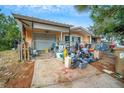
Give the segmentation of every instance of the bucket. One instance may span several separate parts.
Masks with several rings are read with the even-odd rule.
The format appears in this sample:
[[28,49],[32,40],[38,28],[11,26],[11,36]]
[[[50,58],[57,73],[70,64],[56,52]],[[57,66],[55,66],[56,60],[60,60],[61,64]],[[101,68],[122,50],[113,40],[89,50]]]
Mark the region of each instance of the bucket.
[[63,60],[63,53],[56,53],[56,58],[61,59],[59,60]]

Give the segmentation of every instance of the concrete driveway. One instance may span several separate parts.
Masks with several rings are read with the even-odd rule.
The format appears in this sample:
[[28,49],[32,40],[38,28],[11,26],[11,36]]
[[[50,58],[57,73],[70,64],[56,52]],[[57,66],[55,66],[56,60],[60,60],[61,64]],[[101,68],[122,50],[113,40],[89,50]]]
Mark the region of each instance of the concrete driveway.
[[66,87],[73,88],[119,88],[124,87],[124,84],[117,80],[107,74],[101,72],[94,67],[90,65],[89,65],[84,69],[67,69],[65,68],[63,63],[57,59],[52,57],[51,58],[43,59],[40,58],[36,59],[34,70],[34,74],[33,76],[32,83],[31,87],[40,88],[44,87],[53,88],[68,88]]

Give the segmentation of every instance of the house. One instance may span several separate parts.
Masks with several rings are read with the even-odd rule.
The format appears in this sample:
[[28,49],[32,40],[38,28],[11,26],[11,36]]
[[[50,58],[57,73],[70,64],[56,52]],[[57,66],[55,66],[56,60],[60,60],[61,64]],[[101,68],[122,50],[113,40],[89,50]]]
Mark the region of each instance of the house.
[[20,52],[20,59],[24,58],[23,57],[23,50],[25,50],[21,48],[23,48],[23,44],[21,44],[25,41],[28,45],[25,45],[35,50],[39,51],[47,49],[51,49],[51,48],[53,44],[54,43],[59,46],[62,44],[63,45],[69,44],[67,45],[72,46],[73,46],[77,43],[75,42],[91,44],[92,43],[94,38],[96,39],[98,38],[94,37],[93,33],[92,33],[86,29],[82,27],[74,27],[73,25],[65,24],[53,21],[41,19],[28,16],[26,16],[18,14],[13,14],[14,17],[16,21],[21,33],[21,37]]
[[15,14],[13,14],[14,18],[15,18],[18,25],[22,33],[22,38],[25,39],[25,40],[29,45],[31,47],[34,49],[39,50],[41,50],[45,48],[49,48],[51,47],[53,42],[57,42],[58,43],[63,40],[63,34],[64,32],[68,32],[69,33],[71,25],[65,24],[60,23],[52,21],[40,19],[32,17],[26,16]]
[[87,31],[89,30],[87,30],[82,27],[73,27],[72,25],[60,23],[52,21],[41,19],[36,18],[22,15],[17,14],[13,14],[14,17],[20,29],[22,38],[22,42],[24,40],[28,43],[29,47],[33,47],[31,48],[38,50],[42,50],[48,48],[48,49],[52,47],[53,42],[56,42],[58,45],[61,41],[64,44],[69,43],[70,40],[70,45],[74,45],[76,42],[85,43],[91,43],[91,40],[92,34]]

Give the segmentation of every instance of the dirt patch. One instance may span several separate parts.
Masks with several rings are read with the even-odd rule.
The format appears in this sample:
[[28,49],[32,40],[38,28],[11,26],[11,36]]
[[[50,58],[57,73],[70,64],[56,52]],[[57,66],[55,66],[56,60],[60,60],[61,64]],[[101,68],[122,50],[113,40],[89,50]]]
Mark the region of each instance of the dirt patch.
[[6,83],[5,87],[14,88],[29,88],[31,85],[32,78],[33,76],[34,66],[34,62],[28,62],[24,63],[18,66],[17,70],[16,68],[15,71],[16,72],[14,76],[14,77],[8,79],[8,81]]
[[18,54],[17,50],[7,50],[5,51],[0,51],[0,67],[2,67],[6,65],[12,65],[10,64],[14,63],[18,61]]
[[4,87],[6,82],[9,80],[7,79],[14,77],[15,73],[15,69],[17,68],[19,64],[18,63],[18,52],[15,50],[7,50],[5,51],[0,51],[0,87]]
[[114,64],[108,63],[109,64],[104,64],[99,61],[91,63],[90,64],[98,69],[102,72],[103,72],[103,69],[106,69],[114,72],[115,71],[115,67]]
[[15,50],[6,50],[8,51],[4,51],[0,52],[0,87],[12,87],[12,88],[16,87],[21,88],[26,87],[30,87],[32,79],[34,68],[34,62],[18,62],[18,52]]

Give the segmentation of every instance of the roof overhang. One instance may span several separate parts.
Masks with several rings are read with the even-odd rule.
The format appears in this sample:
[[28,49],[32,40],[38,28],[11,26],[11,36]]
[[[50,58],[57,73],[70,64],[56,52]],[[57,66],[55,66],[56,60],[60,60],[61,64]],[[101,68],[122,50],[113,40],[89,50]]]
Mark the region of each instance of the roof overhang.
[[26,16],[17,14],[13,14],[13,15],[17,22],[17,24],[19,20],[25,27],[27,27],[37,29],[49,30],[53,31],[51,30],[55,31],[68,32],[70,28],[71,26],[72,28],[72,25],[60,23],[52,21],[42,19]]
[[92,38],[102,38],[102,37],[97,35],[93,35]]
[[72,27],[72,25],[61,23],[53,21],[41,19],[28,16],[26,16],[18,14],[13,14],[14,18],[17,19],[25,21],[33,22],[40,23],[48,24],[57,26],[68,27]]
[[71,32],[81,32],[86,35],[91,36],[93,34],[91,33],[86,29],[82,27],[72,27],[71,30]]

